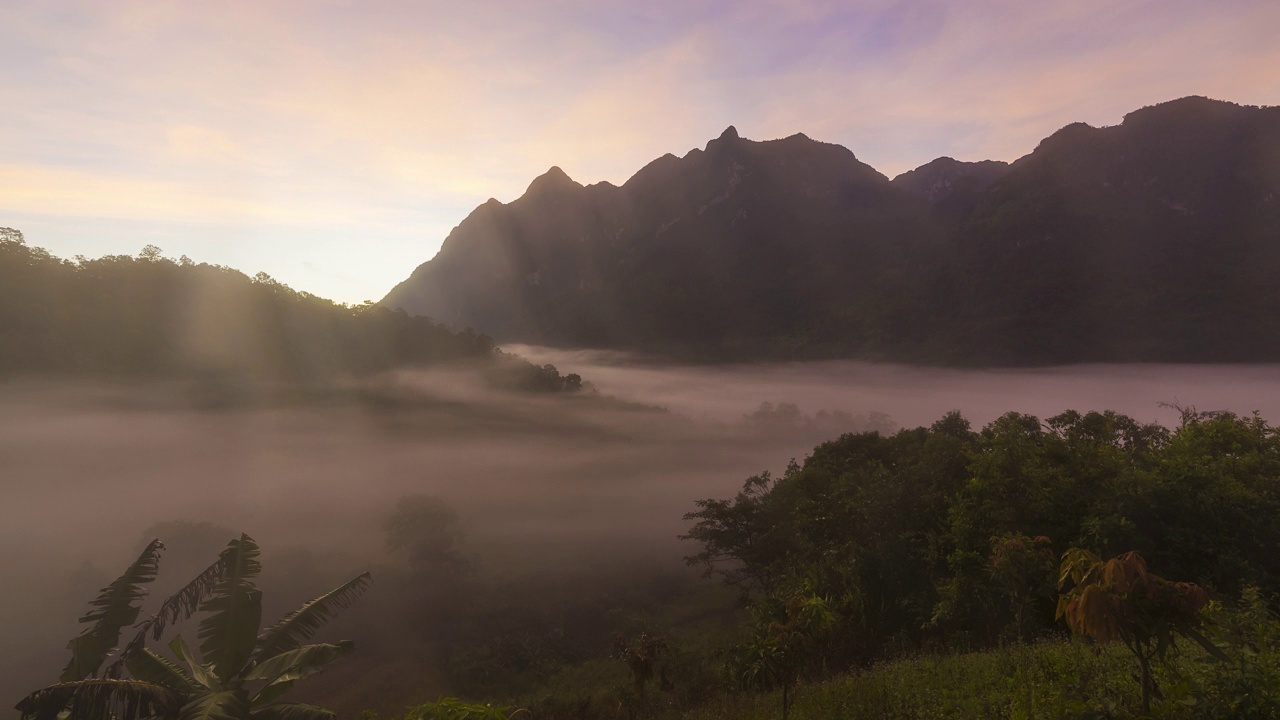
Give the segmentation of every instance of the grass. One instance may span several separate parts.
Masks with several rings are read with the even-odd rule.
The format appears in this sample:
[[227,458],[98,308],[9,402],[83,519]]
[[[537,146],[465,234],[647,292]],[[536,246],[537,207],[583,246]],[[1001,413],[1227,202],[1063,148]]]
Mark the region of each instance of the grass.
[[[1139,718],[1139,686],[1133,675],[1136,665],[1122,645],[1114,644],[1098,650],[1079,642],[1061,639],[968,654],[919,656],[887,662],[824,682],[800,687],[789,715],[790,720],[850,720],[860,718],[895,720],[1011,720],[1086,718]],[[1155,718],[1242,717],[1277,717],[1274,708],[1258,713],[1241,714],[1235,709],[1224,715],[1204,703],[1214,697],[1213,668],[1198,649],[1186,648],[1158,677],[1167,697],[1152,710]],[[763,695],[723,695],[691,713],[679,715],[694,720],[772,720],[781,717],[781,695],[777,692]]]
[[[1061,709],[1075,697],[1087,697],[1105,703],[1108,698],[1121,703],[1133,693],[1124,674],[1129,662],[1122,647],[1097,654],[1081,644],[1058,640],[1031,645],[958,655],[933,655],[895,660],[819,684],[799,687],[789,716],[795,720],[869,718],[912,720],[970,718],[988,720],[1048,717],[1045,709]],[[734,718],[739,720],[778,718],[781,713],[781,693],[754,696],[725,696],[689,716],[706,720]]]
[[[1089,720],[1142,718],[1136,660],[1118,643],[1100,647],[1061,637],[978,652],[901,657],[820,682],[801,684],[794,694],[789,720],[1042,720]],[[562,668],[547,680],[544,690],[504,704],[529,709],[527,716],[541,720],[772,720],[781,717],[781,692],[754,694],[729,690],[721,653],[676,632],[672,649],[661,662],[675,685],[664,691],[655,678],[649,687],[649,708],[641,708],[626,670],[621,662],[601,657]],[[1152,707],[1151,720],[1280,720],[1280,624],[1257,593],[1237,611],[1214,607],[1206,631],[1231,662],[1214,661],[1197,644],[1183,640],[1170,653],[1168,664],[1157,665],[1156,678],[1163,694]]]

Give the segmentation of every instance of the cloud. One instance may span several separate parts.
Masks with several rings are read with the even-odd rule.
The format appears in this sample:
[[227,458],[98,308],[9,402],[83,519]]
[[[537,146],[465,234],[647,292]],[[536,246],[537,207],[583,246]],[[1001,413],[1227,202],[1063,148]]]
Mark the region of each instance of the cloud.
[[[890,176],[941,155],[1012,160],[1070,121],[1112,124],[1137,107],[1193,93],[1260,105],[1280,102],[1272,73],[1280,57],[1268,30],[1280,25],[1280,4],[1252,0],[1026,3],[1009,0],[870,0],[859,2],[769,0],[635,3],[566,0],[544,3],[342,2],[41,2],[17,0],[0,9],[0,83],[9,112],[0,121],[0,212],[131,219],[283,223],[321,233],[324,225],[368,227],[367,253],[415,242],[425,261],[444,237],[422,235],[452,226],[488,196],[511,201],[546,167],[560,165],[581,182],[623,181],[655,156],[702,146],[730,123],[752,138],[783,137],[797,132],[844,145]],[[403,262],[398,249],[384,261]]]

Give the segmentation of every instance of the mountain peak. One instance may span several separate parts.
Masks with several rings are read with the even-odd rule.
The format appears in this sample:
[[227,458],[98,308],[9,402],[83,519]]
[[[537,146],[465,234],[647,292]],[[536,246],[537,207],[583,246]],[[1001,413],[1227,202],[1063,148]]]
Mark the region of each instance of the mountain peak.
[[998,180],[1009,168],[1008,163],[988,160],[973,162],[963,162],[948,156],[942,156],[919,167],[901,174],[893,179],[893,184],[915,194],[934,205],[961,196],[960,204],[967,210],[975,203],[977,196]]
[[1237,117],[1246,112],[1246,107],[1233,103],[1209,98],[1202,96],[1189,96],[1138,109],[1125,115],[1122,124],[1130,127],[1161,124],[1185,126],[1189,124],[1198,124],[1220,122],[1232,117]]
[[580,184],[573,180],[558,166],[553,166],[544,173],[533,180],[525,194],[542,192],[546,190],[571,187],[576,188],[582,188]]
[[[890,180],[840,146],[799,135],[754,141],[732,127],[682,158],[667,154],[645,165],[618,188],[598,183],[585,189],[554,167],[532,184],[533,193],[497,210],[473,213],[450,234],[440,252],[384,301],[384,305],[474,328],[504,342],[637,351],[696,361],[834,359],[1010,365],[1092,362],[1280,361],[1280,310],[1271,280],[1280,273],[1274,228],[1280,193],[1274,176],[1280,108],[1262,109],[1188,98],[1131,113],[1121,126],[1067,125],[1013,164],[942,157]],[[1232,278],[1230,298],[1221,294],[1213,278]],[[1241,317],[1239,306],[1260,309]],[[1215,270],[1204,286],[1204,267]]]

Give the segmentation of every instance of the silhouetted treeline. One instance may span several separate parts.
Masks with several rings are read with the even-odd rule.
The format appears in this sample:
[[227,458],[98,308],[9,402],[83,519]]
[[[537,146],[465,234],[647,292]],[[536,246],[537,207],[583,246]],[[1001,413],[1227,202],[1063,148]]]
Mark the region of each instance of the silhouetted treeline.
[[292,289],[261,272],[253,278],[229,267],[164,258],[159,249],[149,245],[136,257],[117,255],[68,261],[25,243],[21,232],[6,228],[0,238],[0,375],[66,373],[119,376],[237,378],[276,382],[315,382],[345,375],[362,375],[404,366],[456,364],[483,370],[497,385],[549,391],[578,390],[582,381],[575,375],[561,376],[553,366],[538,367],[496,349],[491,338],[468,330],[457,333],[430,320],[370,304],[348,306]]

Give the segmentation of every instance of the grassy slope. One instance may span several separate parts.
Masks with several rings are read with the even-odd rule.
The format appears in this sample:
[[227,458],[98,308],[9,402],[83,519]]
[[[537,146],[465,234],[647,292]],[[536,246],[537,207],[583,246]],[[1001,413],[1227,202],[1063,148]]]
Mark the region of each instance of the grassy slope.
[[[1138,685],[1132,675],[1137,666],[1123,646],[1115,643],[1098,652],[1083,643],[1053,639],[1032,645],[950,656],[935,655],[891,661],[854,674],[799,688],[790,716],[791,720],[826,720],[868,718],[892,720],[925,719],[986,720],[1036,718],[1140,718]],[[1270,693],[1263,688],[1220,682],[1232,670],[1223,665],[1207,663],[1201,650],[1183,646],[1183,652],[1158,674],[1166,699],[1152,707],[1155,718],[1240,717],[1276,717],[1277,707],[1248,707],[1250,696],[1260,701]],[[781,718],[781,693],[724,696],[685,716],[697,720]],[[1263,655],[1251,658],[1274,670],[1275,662],[1272,649],[1264,649]]]

